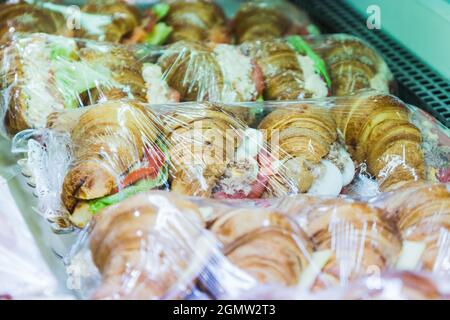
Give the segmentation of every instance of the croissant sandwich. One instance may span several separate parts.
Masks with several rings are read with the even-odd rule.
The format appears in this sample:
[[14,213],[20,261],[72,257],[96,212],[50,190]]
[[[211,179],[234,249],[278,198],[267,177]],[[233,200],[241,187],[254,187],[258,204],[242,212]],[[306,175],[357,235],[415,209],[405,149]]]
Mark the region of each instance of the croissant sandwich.
[[242,46],[243,50],[247,54],[257,63],[261,70],[264,78],[264,90],[263,92],[265,100],[294,100],[325,97],[328,93],[329,80],[326,71],[324,63],[318,55],[316,55],[306,42],[297,36],[293,36],[285,40],[281,40],[259,41],[248,43]]
[[290,218],[275,211],[260,209],[243,209],[234,210],[217,219],[211,227],[211,229],[225,245],[224,254],[234,264],[251,275],[261,283],[294,286],[299,284],[302,273],[309,263],[312,246],[309,240],[303,232]]
[[126,101],[108,102],[83,110],[77,119],[72,113],[53,114],[49,116],[48,128],[69,133],[72,147],[72,160],[62,183],[61,201],[69,217],[70,222],[75,226],[82,227],[90,220],[91,216],[103,208],[141,191],[161,187],[166,183],[167,177],[166,155],[164,146],[157,141],[162,129],[155,115],[138,102]]
[[403,249],[400,261],[397,266],[401,269],[411,270],[420,269],[430,272],[443,273],[448,273],[450,269],[449,265],[450,257],[450,192],[449,187],[444,184],[428,184],[421,182],[410,182],[401,188],[382,197],[377,204],[379,206],[386,210],[389,215],[396,220],[403,238]]
[[421,132],[410,122],[408,112],[405,105],[394,96],[365,93],[353,98],[337,100],[337,104],[333,111],[338,129],[355,159],[360,163],[367,162],[367,171],[377,179],[382,191],[391,189],[407,181],[416,181],[425,179],[425,165],[423,152],[421,146],[422,139]]
[[184,107],[182,113],[171,113],[163,117],[164,125],[167,132],[167,144],[169,148],[171,171],[171,190],[177,193],[187,195],[204,196],[208,197],[212,195],[213,189],[225,171],[228,163],[232,160],[241,137],[245,125],[231,113],[213,105],[194,105]]
[[336,125],[333,118],[325,109],[308,105],[289,105],[291,106],[273,111],[262,120],[258,128],[264,132],[269,148],[272,173],[269,177],[268,188],[265,196],[281,196],[289,194],[304,193],[323,195],[338,195],[341,191],[342,187],[350,183],[353,179],[355,172],[355,166],[344,146],[337,141]]
[[158,60],[158,64],[164,72],[164,78],[170,86],[178,91],[182,101],[219,101],[226,102],[255,101],[262,93],[262,89],[264,85],[261,73],[257,65],[236,46],[224,44],[211,45],[183,41],[170,45]]
[[309,17],[295,6],[283,0],[279,1],[273,1],[262,0],[258,1],[251,1],[243,4],[237,11],[233,24],[237,42],[242,43],[247,41],[264,40],[270,40],[283,37],[289,34],[296,34],[305,35],[318,32],[314,25],[311,24]]
[[[373,89],[378,91],[387,93],[395,91],[395,85],[393,76],[387,65],[374,49],[356,37],[344,34],[327,36],[324,40],[318,36],[316,44],[311,44],[314,49],[325,61],[331,79],[332,87],[332,94],[335,96],[344,96],[352,94],[360,90],[367,89]],[[314,42],[313,38],[309,39]]]
[[11,32],[39,32],[51,34],[64,34],[68,31],[65,29],[66,23],[65,17],[60,13],[56,12],[30,4],[24,1],[20,1],[15,3],[4,3],[0,4],[0,41],[4,41],[8,39]]
[[172,30],[168,38],[168,43],[171,43],[184,40],[187,41],[201,42],[210,41],[218,43],[229,43],[231,40],[227,26],[226,18],[222,10],[214,1],[204,0],[194,0],[190,1],[182,0],[168,0],[169,8],[167,15],[163,20]]
[[102,284],[93,294],[93,299],[141,299],[145,300],[182,298],[177,289],[187,290],[194,285],[194,281],[202,266],[201,259],[207,259],[200,255],[202,240],[202,232],[204,223],[199,208],[191,202],[183,200],[167,193],[162,194],[156,193],[145,193],[135,196],[107,209],[95,217],[90,240],[92,259],[102,276]]
[[141,63],[133,51],[123,47],[41,34],[35,34],[19,37],[3,49],[3,65],[5,66],[2,86],[6,99],[6,110],[4,116],[5,125],[9,135],[28,128],[44,128],[47,115],[54,111],[69,109],[96,103],[100,101],[128,98],[137,99],[144,102],[173,101],[178,101],[178,96],[175,91],[168,86],[162,78],[161,68],[151,63]]
[[333,199],[324,201],[308,210],[306,217],[305,230],[312,240],[317,251],[331,251],[328,261],[324,266],[312,289],[317,290],[339,284],[344,284],[358,276],[372,272],[381,270],[394,265],[401,249],[401,240],[394,223],[383,216],[383,211],[370,207],[364,203],[346,201],[338,199]]

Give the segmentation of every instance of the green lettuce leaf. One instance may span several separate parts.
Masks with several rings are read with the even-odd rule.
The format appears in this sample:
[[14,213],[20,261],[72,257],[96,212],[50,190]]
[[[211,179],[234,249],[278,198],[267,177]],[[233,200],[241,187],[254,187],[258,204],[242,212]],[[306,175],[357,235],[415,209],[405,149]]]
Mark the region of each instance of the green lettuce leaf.
[[331,80],[327,72],[325,63],[321,57],[315,53],[311,47],[298,35],[293,35],[286,38],[288,43],[292,46],[294,50],[301,54],[306,55],[313,60],[315,67],[316,71],[324,78],[326,82],[329,87],[331,86]]
[[168,177],[168,173],[167,166],[163,166],[160,170],[157,177],[154,179],[148,179],[140,181],[136,184],[125,188],[118,193],[98,199],[92,200],[89,203],[89,209],[92,214],[96,214],[102,209],[109,206],[120,202],[125,199],[130,197],[136,194],[156,188],[162,185],[167,181]]
[[170,8],[170,5],[166,3],[159,3],[152,7],[151,10],[155,15],[158,21],[159,21],[165,17],[169,12]]
[[164,43],[170,34],[172,32],[173,28],[162,22],[158,22],[155,26],[152,31],[148,34],[145,40],[146,43],[152,45],[160,45]]

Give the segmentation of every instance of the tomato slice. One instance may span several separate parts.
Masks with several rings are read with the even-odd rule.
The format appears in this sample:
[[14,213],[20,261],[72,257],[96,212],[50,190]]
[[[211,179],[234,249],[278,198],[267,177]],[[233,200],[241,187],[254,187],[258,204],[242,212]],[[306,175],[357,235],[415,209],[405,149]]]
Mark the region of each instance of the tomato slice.
[[[121,187],[124,188],[146,178],[155,178],[158,172],[155,167],[142,167],[131,172],[124,178],[121,184]],[[112,194],[118,193],[120,188],[116,187],[112,190]]]
[[[142,167],[139,168],[132,171],[126,175],[121,184],[121,187],[124,188],[133,184],[141,180],[148,178],[156,178],[159,171],[165,162],[165,154],[158,148],[151,147],[145,149],[145,158],[144,156]],[[112,194],[118,193],[120,188],[116,187],[112,190]]]

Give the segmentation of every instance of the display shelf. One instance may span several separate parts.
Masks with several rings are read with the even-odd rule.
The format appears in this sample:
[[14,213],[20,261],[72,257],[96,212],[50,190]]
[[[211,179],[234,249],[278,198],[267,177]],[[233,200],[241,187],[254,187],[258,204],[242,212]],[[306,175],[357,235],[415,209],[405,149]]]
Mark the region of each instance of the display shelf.
[[325,33],[348,33],[365,39],[383,55],[398,82],[398,95],[402,100],[419,107],[430,113],[450,129],[450,82],[444,78],[394,39],[381,30],[367,28],[365,18],[343,0],[294,0],[293,2],[308,11],[311,16]]

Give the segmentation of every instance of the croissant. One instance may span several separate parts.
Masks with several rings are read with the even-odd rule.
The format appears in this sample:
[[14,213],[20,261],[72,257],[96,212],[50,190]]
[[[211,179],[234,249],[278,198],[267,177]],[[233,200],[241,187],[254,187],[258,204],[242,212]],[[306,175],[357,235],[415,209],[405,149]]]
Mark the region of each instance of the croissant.
[[358,276],[372,272],[374,267],[379,271],[391,266],[395,263],[401,248],[401,240],[394,223],[383,216],[383,211],[369,206],[364,203],[346,201],[338,199],[333,199],[324,201],[308,210],[306,220],[305,231],[311,238],[317,251],[326,250],[331,250],[332,254],[314,285],[312,290],[318,290],[325,287],[339,284],[344,284]]
[[[387,211],[390,216],[396,220],[404,241],[424,244],[424,248],[422,252],[418,254],[420,262],[414,261],[406,268],[414,268],[418,267],[427,271],[444,272],[449,272],[448,262],[450,258],[450,191],[447,185],[441,184],[428,184],[421,182],[412,182],[404,185],[400,188],[380,199],[379,206]],[[407,257],[409,252],[405,252]]]
[[[124,47],[115,46],[106,52],[86,47],[79,50],[80,59],[84,62],[90,65],[104,65],[111,73],[111,79],[110,83],[100,84],[95,88],[89,89],[88,97],[90,100],[85,105],[93,104],[99,101],[106,99],[116,100],[122,98],[131,98],[145,102],[147,98],[147,85],[143,77],[143,70],[144,66],[142,62],[136,57],[132,51]],[[120,84],[120,86],[114,85],[114,82]],[[120,87],[126,88],[121,90]]]
[[290,232],[301,232],[289,217],[281,213],[271,209],[249,208],[240,208],[238,209],[230,210],[216,219],[209,228],[221,242],[225,246],[246,234],[264,227],[268,227],[281,228]]
[[309,17],[295,6],[290,4],[285,1],[275,1],[259,0],[245,3],[240,6],[233,21],[234,31],[237,43],[242,43],[248,41],[262,40],[265,41],[283,37],[289,34],[299,34],[306,35],[313,31],[308,28],[311,24]]
[[167,141],[171,162],[171,190],[179,194],[211,197],[213,188],[225,171],[228,164],[233,157],[241,135],[244,125],[231,114],[213,105],[205,106],[198,105],[184,108],[182,114],[170,114],[163,119],[168,135]]
[[62,14],[20,1],[17,3],[6,3],[0,4],[0,40],[5,40],[8,38],[8,34],[12,31],[17,32],[31,32],[35,33],[39,32],[51,34],[63,34],[68,30],[65,30],[65,24],[66,20]]
[[118,43],[121,42],[132,33],[134,29],[140,25],[141,19],[139,12],[137,8],[120,1],[90,1],[81,8],[81,14],[93,14],[105,17],[110,17],[110,22],[98,27],[100,31],[94,26],[92,31],[88,26],[82,26],[81,28],[75,29],[75,36],[79,38],[84,38],[105,41]]
[[331,78],[332,88],[332,94],[335,96],[346,96],[364,89],[374,89],[378,91],[388,93],[393,91],[393,76],[386,64],[373,48],[370,47],[355,36],[343,35],[336,35],[328,36],[325,42],[321,42],[313,48],[318,52],[325,61]]
[[137,102],[123,102],[118,101],[104,103],[91,108],[82,113],[74,124],[70,124],[66,121],[73,121],[73,117],[61,115],[53,115],[49,117],[49,128],[70,128],[71,142],[73,146],[72,155],[73,161],[64,178],[61,195],[62,204],[70,215],[69,219],[75,226],[82,227],[87,223],[92,215],[91,201],[115,194],[121,189],[145,179],[155,176],[160,168],[150,168],[149,162],[155,159],[147,159],[152,151],[160,149],[155,143],[161,130],[154,114]]
[[212,46],[199,43],[181,41],[169,46],[162,56],[157,60],[164,73],[164,77],[169,85],[178,91],[183,101],[217,101],[228,102],[251,101],[256,100],[262,91],[263,81],[255,65],[250,58],[243,54],[238,47],[224,44]]
[[[204,223],[199,208],[191,202],[183,200],[168,193],[162,194],[155,192],[140,194],[106,210],[95,217],[90,240],[90,247],[93,261],[102,275],[102,284],[93,294],[93,299],[152,299],[173,298],[174,284],[191,286],[199,270],[194,270],[189,266],[194,265],[196,250],[200,250],[200,246],[195,244],[200,238]],[[165,210],[160,210],[163,205]],[[184,282],[180,283],[181,278]]]
[[273,111],[260,122],[259,129],[264,131],[265,137],[270,149],[271,160],[274,164],[274,174],[269,178],[268,189],[268,196],[272,195],[276,197],[294,193],[331,194],[339,194],[343,186],[351,182],[353,178],[355,169],[352,161],[345,149],[337,141],[336,125],[330,114],[324,109],[307,105],[293,105],[289,107]]
[[[294,286],[299,284],[302,273],[309,263],[310,255],[312,251],[312,246],[309,240],[301,230],[293,225],[288,223],[286,217],[275,218],[273,225],[268,226],[264,226],[264,216],[258,216],[257,212],[251,216],[254,221],[250,221],[250,226],[244,225],[235,235],[239,235],[239,231],[243,234],[236,239],[224,247],[224,253],[229,260],[235,265],[248,273],[261,283],[272,284],[278,284],[288,286]],[[239,224],[247,221],[244,220],[234,222]],[[231,217],[231,219],[239,219],[236,217]],[[262,226],[257,228],[257,223]],[[242,211],[239,216],[243,216]]]
[[300,54],[284,40],[272,40],[270,41],[257,41],[243,45],[243,49],[257,64],[261,69],[264,80],[264,89],[263,94],[265,100],[294,100],[324,97],[328,95],[328,88],[326,83],[319,74],[316,73],[314,62],[309,56]]
[[173,43],[179,41],[187,41],[198,42],[211,41],[217,43],[228,43],[231,41],[225,15],[220,7],[212,1],[206,0],[194,0],[190,1],[182,0],[169,0],[170,10],[163,21],[173,29],[166,43]]
[[424,157],[421,145],[422,138],[421,133],[409,120],[408,111],[403,103],[395,97],[387,95],[378,95],[370,93],[366,93],[354,98],[338,100],[337,106],[333,110],[338,128],[358,163],[367,162],[367,168],[369,173],[376,177],[380,185],[381,190],[388,190],[406,181],[422,180],[425,176],[425,168]]
[[136,52],[126,47],[115,45],[108,45],[92,42],[42,34],[22,35],[2,48],[3,68],[0,74],[3,80],[1,85],[5,92],[5,108],[4,121],[7,132],[11,135],[29,128],[43,128],[48,115],[53,112],[90,105],[107,100],[117,100],[122,98],[133,99],[151,103],[174,102],[179,100],[175,91],[163,80],[161,68],[155,64],[141,62]]

